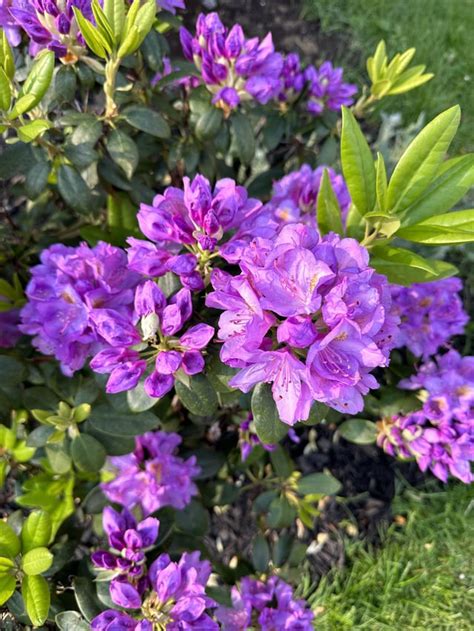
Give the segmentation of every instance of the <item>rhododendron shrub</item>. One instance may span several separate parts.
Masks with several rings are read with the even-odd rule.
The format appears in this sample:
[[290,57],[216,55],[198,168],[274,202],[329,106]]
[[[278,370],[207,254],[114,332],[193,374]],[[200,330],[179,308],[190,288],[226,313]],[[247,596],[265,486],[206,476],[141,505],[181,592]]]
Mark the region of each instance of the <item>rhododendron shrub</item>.
[[412,50],[388,60],[383,42],[369,60],[367,85],[353,85],[331,59],[318,63],[282,46],[271,33],[248,29],[213,11],[192,18],[182,0],[0,0],[0,176],[5,180],[0,238],[0,479],[4,501],[0,533],[0,599],[7,625],[101,630],[310,630],[317,622],[311,554],[328,505],[349,504],[355,488],[337,454],[340,448],[377,459],[377,467],[404,467],[443,483],[452,477],[465,484],[472,482],[474,414],[473,356],[463,355],[463,335],[469,332],[469,317],[463,304],[463,281],[454,265],[442,259],[447,247],[474,240],[473,211],[458,209],[474,178],[473,156],[446,157],[461,116],[456,105],[429,122],[393,166],[391,157],[371,151],[379,121],[373,106],[381,100],[419,86],[433,77],[411,64]]

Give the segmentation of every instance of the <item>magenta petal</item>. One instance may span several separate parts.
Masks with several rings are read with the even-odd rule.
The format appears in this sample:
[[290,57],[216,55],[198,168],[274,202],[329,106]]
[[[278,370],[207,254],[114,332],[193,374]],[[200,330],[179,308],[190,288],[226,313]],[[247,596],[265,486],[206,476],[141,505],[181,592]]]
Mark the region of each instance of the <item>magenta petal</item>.
[[200,373],[204,370],[205,363],[203,357],[199,351],[186,351],[182,357],[182,366],[185,373],[189,375],[192,375]]
[[199,324],[192,327],[180,338],[180,342],[183,347],[194,350],[204,348],[211,340],[214,334],[214,328],[205,324]]
[[146,392],[149,396],[159,398],[163,396],[173,388],[174,382],[174,377],[171,375],[166,375],[160,374],[155,371],[145,380],[144,387]]
[[158,355],[156,359],[155,367],[157,372],[166,375],[171,375],[175,373],[180,367],[182,359],[182,355],[177,351],[161,351]]
[[131,609],[137,609],[141,607],[142,600],[137,590],[131,585],[128,582],[116,580],[112,580],[109,587],[111,599],[118,606]]

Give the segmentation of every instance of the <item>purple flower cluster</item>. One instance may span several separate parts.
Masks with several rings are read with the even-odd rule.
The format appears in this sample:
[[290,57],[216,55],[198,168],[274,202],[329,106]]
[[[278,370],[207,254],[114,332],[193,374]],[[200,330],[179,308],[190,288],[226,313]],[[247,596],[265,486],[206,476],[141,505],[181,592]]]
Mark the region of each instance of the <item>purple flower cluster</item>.
[[326,61],[317,69],[313,64],[303,68],[299,55],[294,52],[285,57],[280,77],[281,83],[281,90],[279,96],[280,101],[293,101],[300,96],[302,91],[306,90],[308,95],[306,106],[308,112],[318,117],[326,110],[339,111],[342,106],[351,106],[354,100],[352,97],[357,93],[357,86],[343,82],[343,68],[333,68],[331,62]]
[[445,345],[452,336],[462,334],[469,319],[458,294],[462,289],[462,281],[458,278],[449,278],[432,282],[414,284],[408,287],[392,285],[392,297],[394,306],[401,319],[399,346],[405,346],[415,355],[425,359],[439,351],[441,347]]
[[322,114],[325,109],[335,111],[339,111],[342,106],[351,106],[354,100],[352,97],[357,93],[357,86],[343,82],[343,68],[334,68],[330,62],[326,61],[317,69],[313,66],[308,66],[305,71],[305,78],[307,82],[309,95],[307,106],[308,111],[312,114],[318,116]]
[[254,99],[263,105],[279,95],[281,88],[280,74],[283,67],[283,57],[275,51],[270,32],[261,42],[256,38],[247,39],[240,25],[236,24],[229,31],[222,23],[217,13],[199,14],[196,25],[195,37],[183,26],[180,31],[180,37],[183,50],[186,59],[193,61],[201,73],[203,81],[214,96],[212,101],[228,112],[238,106],[240,102]]
[[173,14],[176,14],[176,9],[186,9],[184,0],[157,0],[157,5],[163,9]]
[[[96,329],[109,346],[95,355],[90,364],[95,373],[110,374],[106,387],[107,393],[115,393],[133,389],[147,369],[149,363],[154,361],[154,367],[145,380],[144,387],[149,396],[159,398],[163,396],[173,388],[175,381],[175,375],[180,369],[187,375],[194,375],[203,371],[204,363],[202,352],[214,335],[214,328],[206,324],[199,324],[191,327],[179,337],[175,337],[192,315],[191,291],[183,287],[167,302],[165,295],[154,281],[147,280],[136,288],[134,304],[134,319],[139,322],[140,335],[132,321],[111,310],[105,309],[97,310],[92,317]],[[132,347],[145,343],[145,357]]]
[[21,30],[10,11],[10,8],[12,4],[12,0],[0,0],[0,25],[4,31],[10,44],[13,46],[18,46],[21,41]]
[[351,202],[350,195],[343,176],[338,174],[331,168],[323,165],[313,170],[309,165],[305,164],[298,170],[290,173],[274,183],[271,200],[264,207],[264,212],[270,211],[272,215],[271,219],[281,224],[288,223],[304,222],[317,228],[316,215],[317,204],[321,181],[325,169],[327,170],[331,185],[340,206],[343,223],[345,222]]
[[[10,348],[15,346],[22,334],[19,329],[20,319],[20,308],[17,306],[16,295],[5,295],[0,292],[0,348]],[[7,288],[4,293],[10,293]]]
[[211,281],[215,291],[209,294],[206,301],[208,306],[224,310],[219,321],[219,337],[223,342],[220,357],[225,364],[241,369],[228,384],[248,393],[257,383],[272,383],[273,396],[282,420],[290,425],[308,418],[312,402],[319,401],[345,413],[357,413],[363,409],[363,395],[379,384],[370,373],[375,367],[388,365],[390,351],[396,339],[398,320],[391,313],[391,298],[387,279],[370,268],[368,252],[357,241],[330,234],[321,238],[316,230],[303,224],[287,224],[274,239],[256,238],[242,251],[239,263],[242,274],[236,276],[217,270],[212,273]]
[[[21,27],[27,34],[31,41],[30,52],[34,54],[45,47],[53,51],[57,56],[67,63],[75,62],[85,51],[85,41],[79,30],[73,11],[73,7],[77,7],[88,20],[93,21],[93,15],[91,7],[91,0],[10,0],[9,16],[6,11],[0,11],[0,25],[4,24],[10,28]],[[14,38],[15,43],[19,43],[19,38]]]
[[178,434],[158,431],[146,433],[136,439],[135,451],[127,455],[109,458],[111,463],[116,472],[116,478],[101,485],[102,490],[109,500],[131,510],[138,505],[145,517],[165,506],[171,506],[177,509],[183,509],[197,493],[197,488],[191,478],[199,474],[200,469],[196,464],[196,457],[192,456],[186,460],[176,455],[176,450],[182,440]]
[[110,507],[106,507],[103,512],[103,529],[108,538],[110,550],[98,550],[92,554],[91,559],[95,567],[113,573],[114,577],[110,583],[109,588],[111,597],[114,603],[120,605],[123,592],[134,595],[138,600],[146,587],[146,562],[145,551],[153,545],[158,537],[159,523],[157,519],[150,517],[138,523],[130,512],[125,508],[120,514]]
[[[184,178],[184,191],[173,187],[168,187],[163,194],[155,197],[152,207],[143,203],[137,216],[141,231],[152,242],[131,238],[128,241],[129,268],[147,276],[156,277],[171,271],[179,276],[183,285],[192,290],[201,290],[204,286],[203,279],[208,273],[208,263],[218,244],[222,239],[225,232],[236,228],[260,210],[262,206],[260,201],[248,197],[247,190],[230,179],[218,180],[213,190],[208,180],[201,175],[196,175],[194,179]],[[191,251],[187,253],[181,253],[183,248]]]
[[33,345],[45,355],[53,355],[60,361],[63,372],[69,376],[83,366],[87,358],[106,346],[108,339],[102,336],[97,324],[111,313],[118,319],[126,321],[132,317],[135,288],[140,279],[138,275],[127,268],[127,257],[122,250],[100,241],[93,249],[84,244],[71,248],[58,243],[42,252],[40,264],[32,268],[32,277],[26,289],[28,302],[21,312],[21,331],[34,336]]
[[304,600],[295,600],[291,587],[281,579],[274,576],[268,579],[266,583],[247,577],[243,578],[240,585],[240,590],[234,587],[231,593],[233,608],[219,607],[216,611],[216,617],[222,626],[222,631],[245,631],[251,628],[257,628],[263,631],[282,631],[286,630],[299,631],[312,631],[314,615]]
[[420,397],[424,402],[421,410],[408,415],[385,419],[379,423],[378,443],[388,454],[405,459],[415,458],[422,471],[429,470],[437,477],[446,483],[449,474],[467,483],[473,482],[474,477],[471,472],[470,461],[474,460],[474,356],[462,357],[454,350],[423,365],[415,376],[401,382],[399,386],[414,390],[422,389]]
[[[152,87],[155,87],[160,80],[169,75],[180,70],[178,65],[173,66],[169,57],[164,56],[162,60],[162,71],[155,74],[151,82]],[[187,89],[195,88],[199,86],[200,82],[199,78],[194,76],[187,76],[176,80],[171,84],[173,87],[182,86]]]
[[159,521],[150,517],[138,523],[126,509],[119,514],[109,507],[104,509],[103,522],[104,530],[108,537],[110,551],[98,550],[92,554],[92,562],[98,568],[112,573],[113,577],[109,585],[110,595],[114,604],[121,608],[135,610],[132,615],[111,609],[99,614],[91,623],[91,629],[98,631],[152,631],[157,628],[175,631],[186,629],[217,631],[218,627],[206,613],[206,609],[214,607],[215,603],[205,595],[205,588],[211,572],[209,561],[200,561],[200,552],[184,553],[177,564],[166,554],[161,554],[147,569],[145,551],[154,545],[158,535]]

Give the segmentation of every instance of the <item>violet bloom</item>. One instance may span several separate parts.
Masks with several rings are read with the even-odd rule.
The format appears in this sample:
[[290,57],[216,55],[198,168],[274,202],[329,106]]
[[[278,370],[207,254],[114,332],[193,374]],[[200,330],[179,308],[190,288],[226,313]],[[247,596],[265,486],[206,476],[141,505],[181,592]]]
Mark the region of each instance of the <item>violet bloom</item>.
[[144,631],[153,631],[157,629],[165,629],[169,631],[218,631],[219,627],[206,612],[217,604],[206,595],[205,588],[211,572],[211,567],[209,561],[201,561],[199,552],[183,554],[178,562],[173,562],[167,554],[160,555],[150,567],[148,575],[148,588],[142,600],[138,602],[125,586],[120,599],[120,606],[126,609],[138,610],[132,615],[112,610],[105,611],[92,620],[90,628],[94,631],[119,631],[123,630]]
[[323,165],[314,170],[305,163],[299,170],[291,173],[274,183],[272,196],[265,208],[271,210],[276,221],[281,224],[293,222],[305,222],[317,228],[316,214],[317,204],[323,170],[327,170],[331,185],[339,204],[344,224],[351,204],[351,199],[343,176],[338,174],[331,168]]
[[[108,342],[109,347],[96,354],[90,364],[93,371],[103,374],[110,374],[106,387],[106,392],[115,393],[133,389],[147,369],[147,364],[154,363],[154,367],[143,383],[148,396],[159,398],[163,396],[173,388],[178,371],[190,376],[203,372],[205,364],[202,352],[214,335],[213,327],[201,323],[189,328],[177,338],[176,335],[192,314],[191,292],[187,289],[181,289],[167,302],[163,293],[154,281],[148,280],[138,287],[135,294],[135,319],[138,323],[141,334],[127,321],[110,310],[98,310],[92,317],[98,333]],[[142,342],[142,351],[135,350],[134,346]]]
[[255,100],[263,104],[278,96],[281,90],[281,81],[280,76],[283,66],[283,57],[275,51],[270,32],[261,42],[256,38],[247,39],[240,25],[236,24],[229,31],[222,23],[216,12],[207,15],[200,14],[196,24],[196,33],[194,37],[184,26],[180,31],[180,38],[185,57],[190,61],[194,61],[209,91],[214,95],[213,102],[228,113],[243,101]]
[[308,417],[313,401],[319,401],[342,412],[355,413],[363,409],[363,396],[378,384],[370,373],[375,367],[388,365],[390,351],[396,340],[398,320],[391,312],[391,300],[387,279],[370,268],[368,251],[353,239],[343,239],[333,233],[320,238],[316,230],[303,224],[287,224],[274,239],[257,238],[241,251],[240,263],[241,275],[233,277],[224,272],[214,272],[211,279],[215,291],[208,295],[206,305],[224,310],[219,320],[218,338],[223,341],[220,356],[223,363],[241,369],[228,384],[248,393],[257,383],[271,383],[273,395],[281,420],[291,425]]
[[[249,217],[257,213],[263,205],[259,201],[248,197],[246,189],[230,179],[217,180],[214,190],[207,179],[200,174],[191,179],[184,177],[184,191],[173,187],[168,187],[162,195],[157,195],[153,201],[153,206],[142,204],[138,216],[141,231],[152,243],[136,239],[129,239],[129,268],[152,277],[161,276],[170,270],[179,276],[184,286],[194,290],[200,290],[204,287],[203,280],[208,274],[210,261],[225,233],[237,228]],[[192,251],[181,255],[183,248]]]
[[[175,72],[181,71],[179,65],[173,66],[169,57],[163,56],[162,63],[163,68],[161,72],[156,73],[156,74],[151,81],[151,86],[155,87],[161,79]],[[199,78],[191,75],[177,79],[170,84],[173,87],[177,87],[181,86],[187,90],[198,87],[200,83]]]
[[426,358],[437,352],[455,335],[462,334],[469,319],[458,294],[462,289],[462,281],[458,278],[446,278],[438,281],[414,284],[408,287],[392,285],[392,296],[395,308],[401,319],[399,346],[405,346],[416,356]]
[[287,101],[292,100],[303,90],[306,81],[299,55],[296,53],[290,53],[284,58],[280,77],[281,79],[281,91],[279,95],[280,101]]
[[14,296],[7,296],[0,294],[0,348],[9,348],[14,347],[22,335],[22,333],[19,328],[20,320],[20,315],[21,309],[17,306],[19,303]]
[[184,0],[157,0],[157,4],[160,8],[165,10],[173,14],[176,14],[176,9],[186,9]]
[[112,312],[125,328],[130,328],[133,310],[134,290],[140,279],[139,275],[127,269],[127,257],[121,249],[99,241],[93,249],[83,243],[77,247],[68,247],[61,244],[56,244],[43,251],[40,258],[41,263],[31,269],[31,278],[26,289],[27,303],[21,312],[21,332],[34,336],[32,343],[43,354],[52,355],[60,362],[62,371],[67,375],[71,375],[83,366],[87,358],[105,347],[108,343],[106,327],[102,327],[103,337],[96,324]]
[[125,508],[120,514],[107,506],[103,512],[103,527],[108,539],[110,550],[99,550],[93,553],[91,559],[95,567],[113,573],[113,578],[109,586],[111,597],[115,604],[121,606],[120,596],[126,589],[129,595],[129,602],[133,597],[137,604],[141,604],[141,597],[146,586],[146,562],[145,551],[153,545],[158,537],[159,521],[150,517],[138,523],[130,512]]
[[31,49],[32,55],[44,48],[52,50],[65,63],[75,63],[86,51],[85,41],[80,31],[73,12],[73,7],[77,7],[88,20],[94,21],[91,6],[91,0],[12,0],[10,13],[17,25],[24,29],[31,41]]
[[319,116],[327,109],[334,111],[339,111],[342,106],[349,106],[353,104],[354,99],[352,97],[357,93],[357,86],[343,82],[343,68],[334,68],[330,62],[326,61],[317,69],[313,66],[308,66],[305,70],[305,78],[308,84],[309,98],[307,108],[311,114]]
[[171,506],[177,509],[183,509],[197,493],[197,487],[191,479],[200,473],[200,469],[196,464],[196,457],[192,456],[186,460],[176,455],[176,451],[182,440],[178,434],[158,431],[146,433],[136,439],[135,451],[127,455],[110,458],[110,462],[117,474],[114,480],[102,484],[101,489],[109,500],[130,509],[139,506],[144,516],[151,514],[164,506]]
[[12,0],[0,0],[0,26],[5,32],[7,39],[11,46],[18,46],[21,41],[21,30],[16,21],[10,12],[10,8],[12,5]]
[[241,580],[240,589],[233,587],[231,594],[233,608],[219,607],[216,611],[216,618],[221,624],[222,631],[246,631],[258,623],[258,628],[262,631],[290,630],[295,631],[313,631],[313,625],[314,615],[304,600],[295,600],[292,588],[280,578],[273,576],[268,579],[266,583],[247,577]]
[[422,409],[406,416],[383,420],[379,424],[378,444],[389,454],[403,459],[415,458],[422,471],[430,470],[436,477],[446,482],[450,474],[466,483],[472,482],[474,478],[471,472],[470,462],[474,460],[474,356],[462,357],[454,350],[421,366],[417,374],[410,379],[402,380],[399,385],[403,388],[414,390],[422,389],[419,397],[423,402]]

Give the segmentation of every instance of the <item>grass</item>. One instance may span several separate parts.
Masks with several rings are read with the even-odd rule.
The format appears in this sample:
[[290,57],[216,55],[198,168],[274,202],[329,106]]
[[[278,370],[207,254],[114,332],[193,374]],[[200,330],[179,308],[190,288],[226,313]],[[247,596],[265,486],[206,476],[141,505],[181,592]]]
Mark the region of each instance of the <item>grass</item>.
[[393,506],[395,514],[406,516],[406,525],[390,528],[381,547],[375,551],[364,550],[362,543],[352,543],[347,546],[348,564],[347,569],[323,580],[310,600],[315,611],[322,609],[316,620],[316,628],[320,631],[370,630],[375,631],[402,629],[406,631],[442,630],[467,631],[474,629],[474,582],[473,571],[474,549],[474,494],[471,487],[455,484],[444,492],[428,493],[409,491]]
[[345,45],[331,47],[330,38],[324,52],[328,58],[344,66],[348,76],[360,85],[368,81],[365,69],[365,59],[373,52],[378,40],[385,39],[389,56],[413,46],[417,49],[414,64],[426,64],[427,70],[434,73],[435,77],[425,85],[407,94],[386,99],[383,104],[383,110],[392,112],[401,111],[406,124],[414,122],[422,111],[426,113],[427,120],[456,103],[460,103],[463,113],[463,121],[454,148],[460,151],[474,150],[474,56],[472,52],[472,33],[474,29],[474,0],[330,0],[305,0],[305,14],[320,21],[323,34],[344,39]]

